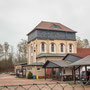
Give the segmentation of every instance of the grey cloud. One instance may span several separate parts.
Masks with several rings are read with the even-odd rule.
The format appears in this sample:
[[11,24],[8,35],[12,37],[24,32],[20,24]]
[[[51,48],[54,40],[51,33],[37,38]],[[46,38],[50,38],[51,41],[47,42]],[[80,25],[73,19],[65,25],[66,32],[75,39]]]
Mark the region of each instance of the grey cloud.
[[2,42],[7,41],[10,43],[15,47],[16,47],[17,43],[23,38],[27,39],[26,34],[29,32],[41,21],[43,20],[54,22],[59,22],[77,31],[79,36],[82,38],[88,38],[90,41],[90,34],[89,36],[90,30],[90,24],[89,26],[90,20],[89,21],[90,17],[90,0],[0,0],[0,33],[0,43],[4,43]]

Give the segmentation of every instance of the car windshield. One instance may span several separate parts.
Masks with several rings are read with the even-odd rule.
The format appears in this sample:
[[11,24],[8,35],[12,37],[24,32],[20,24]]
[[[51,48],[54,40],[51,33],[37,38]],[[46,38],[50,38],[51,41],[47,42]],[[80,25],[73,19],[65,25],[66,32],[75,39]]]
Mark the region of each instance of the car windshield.
[[85,76],[85,72],[82,72],[82,76]]

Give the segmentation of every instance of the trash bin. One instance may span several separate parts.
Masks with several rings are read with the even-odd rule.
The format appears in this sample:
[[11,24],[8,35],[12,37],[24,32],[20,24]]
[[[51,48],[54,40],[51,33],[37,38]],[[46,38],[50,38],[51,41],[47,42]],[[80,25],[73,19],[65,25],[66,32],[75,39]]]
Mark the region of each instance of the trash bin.
[[36,79],[36,75],[33,75],[33,79]]
[[39,78],[37,74],[36,77],[37,80]]

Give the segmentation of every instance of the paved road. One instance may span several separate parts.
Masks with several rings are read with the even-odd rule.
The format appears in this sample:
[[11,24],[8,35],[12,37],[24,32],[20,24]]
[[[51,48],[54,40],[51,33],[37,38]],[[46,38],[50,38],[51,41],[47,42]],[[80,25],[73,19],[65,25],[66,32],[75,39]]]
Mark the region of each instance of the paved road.
[[[15,76],[11,76],[7,74],[0,75],[0,86],[4,86],[4,85],[23,85],[23,84],[33,84],[33,83],[37,83],[37,84],[44,84],[44,83],[56,83],[56,81],[51,81],[51,80],[45,80],[44,79],[42,80],[42,79],[34,80],[32,79],[32,80],[29,80],[29,79],[17,78]],[[53,90],[62,90],[62,87],[60,85],[57,85],[55,86],[55,85],[49,85],[49,86],[48,85],[38,85],[37,87],[35,84],[34,86],[30,88],[30,90],[39,90],[39,88],[38,87],[42,88],[43,87],[45,88],[43,90],[50,90],[50,87],[54,87],[54,89]],[[11,90],[14,90],[15,88],[17,88],[17,90],[24,90],[24,88],[29,88],[30,87],[30,85],[29,86],[19,87],[18,88],[17,87],[10,87]],[[66,84],[61,84],[63,87],[66,86],[64,90],[72,90],[72,87]],[[81,85],[78,85],[75,87],[75,90],[84,90],[84,89],[81,89]],[[90,86],[85,86],[85,90],[90,90]],[[4,88],[4,89],[1,90],[8,90]],[[49,86],[51,86],[49,87]],[[67,86],[66,85],[67,85]],[[44,86],[45,86],[45,87]]]

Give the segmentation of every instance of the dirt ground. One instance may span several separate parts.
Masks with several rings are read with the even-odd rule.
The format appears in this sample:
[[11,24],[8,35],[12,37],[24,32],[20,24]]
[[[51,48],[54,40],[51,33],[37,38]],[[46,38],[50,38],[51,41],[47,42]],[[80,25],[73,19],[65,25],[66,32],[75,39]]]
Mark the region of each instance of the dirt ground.
[[[32,80],[34,79],[29,79],[17,78],[14,76],[13,76],[6,74],[1,74],[0,77],[0,86],[13,85],[23,85],[25,86],[15,86],[13,87],[11,86],[7,88],[5,87],[6,88],[0,87],[0,90],[2,89],[3,90],[9,90],[7,89],[15,90],[13,89],[22,90],[26,90],[24,89],[33,90],[40,90],[38,89],[42,88],[42,90],[51,90],[52,87],[53,89],[54,90],[63,90],[64,87],[64,90],[74,90],[72,88],[74,87],[75,89],[76,90],[90,90],[90,85],[84,86],[85,89],[83,89],[83,85],[82,87],[83,84],[75,85],[73,85],[73,87],[71,85],[65,84],[61,84],[60,85],[58,84],[59,85],[55,84],[52,83],[57,83],[57,81],[53,81],[48,79],[47,80],[41,79],[36,79]],[[37,85],[26,85],[28,86],[24,85],[25,84],[33,84],[34,83],[39,84]],[[40,84],[45,84],[47,85],[39,85]],[[45,83],[49,83],[49,85],[48,85]]]

